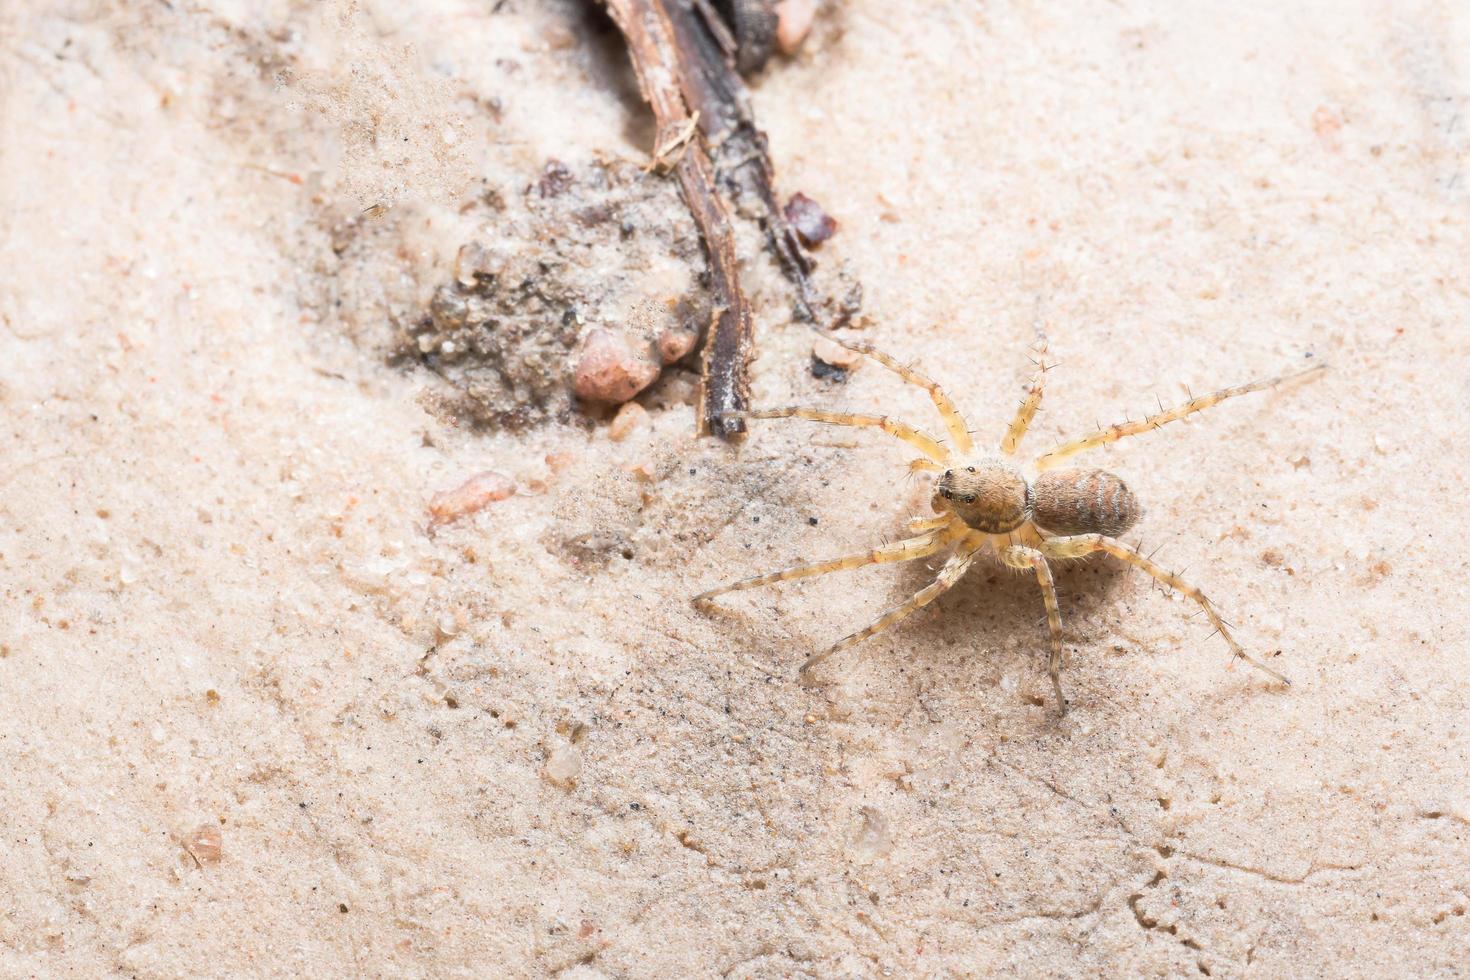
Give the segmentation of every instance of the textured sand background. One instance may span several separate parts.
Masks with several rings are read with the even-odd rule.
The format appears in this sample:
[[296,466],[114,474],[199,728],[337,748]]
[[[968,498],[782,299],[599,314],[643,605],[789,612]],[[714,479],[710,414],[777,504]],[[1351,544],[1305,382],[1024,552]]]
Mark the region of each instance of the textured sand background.
[[[455,218],[478,182],[523,186],[550,160],[643,159],[653,138],[614,37],[570,3],[435,1],[413,5],[51,2],[6,4],[0,16],[0,971],[5,976],[935,975],[1464,975],[1470,946],[1470,701],[1464,446],[1470,345],[1470,12],[1456,3],[1073,3],[835,4],[798,60],[773,67],[753,87],[784,189],[813,195],[842,223],[822,260],[849,266],[866,286],[864,337],[929,367],[997,438],[1030,372],[1024,350],[1042,325],[1059,360],[1031,446],[1201,391],[1324,358],[1330,374],[1292,391],[1253,396],[1096,457],[1127,476],[1149,506],[1142,538],[1217,599],[1247,645],[1297,681],[1285,694],[1236,669],[1187,604],[1103,563],[1064,571],[1073,711],[1059,722],[1049,703],[1040,601],[1030,580],[982,568],[928,614],[797,681],[800,660],[922,583],[924,569],[888,567],[741,595],[702,615],[686,599],[706,585],[891,537],[923,501],[882,436],[766,422],[738,449],[695,439],[685,378],[647,395],[651,422],[622,443],[572,420],[512,435],[466,432],[429,408],[425,371],[386,363],[371,296],[335,285],[379,280],[332,257],[332,225],[376,202],[394,204],[375,233],[416,289],[444,276],[464,235]],[[761,341],[756,401],[880,406],[926,420],[928,404],[870,366],[839,385],[810,375],[810,334],[789,324],[783,286],[765,265],[752,268]],[[513,476],[520,493],[431,534],[426,501],[485,468]],[[568,541],[618,541],[585,561]]]

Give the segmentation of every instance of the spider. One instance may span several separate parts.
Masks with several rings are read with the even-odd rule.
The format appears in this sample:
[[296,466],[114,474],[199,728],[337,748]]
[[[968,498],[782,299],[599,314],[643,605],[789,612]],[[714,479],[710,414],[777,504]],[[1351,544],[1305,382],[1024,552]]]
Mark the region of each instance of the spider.
[[1049,560],[1078,559],[1101,551],[1130,564],[1197,603],[1234,654],[1286,687],[1291,681],[1245,652],[1211,601],[1200,590],[1119,539],[1143,516],[1139,501],[1119,477],[1101,469],[1062,465],[1075,455],[1179,420],[1234,397],[1304,379],[1324,371],[1325,365],[1208,393],[1138,421],[1124,421],[1064,442],[1022,464],[1016,458],[1021,441],[1039,408],[1047,366],[1045,341],[1037,345],[1037,366],[1028,390],[995,453],[977,452],[967,420],[938,383],[867,344],[837,341],[927,391],[948,431],[949,442],[893,417],[794,406],[731,413],[745,419],[799,418],[828,424],[881,429],[923,454],[909,464],[912,472],[938,472],[931,505],[937,516],[913,519],[907,527],[913,536],[864,552],[789,567],[706,591],[692,600],[699,604],[725,593],[875,564],[919,560],[948,549],[950,554],[934,581],[904,602],[804,662],[802,673],[837,653],[904,620],[955,585],[983,552],[993,552],[1006,567],[1034,572],[1043,595],[1050,635],[1049,676],[1061,713],[1068,709],[1059,678],[1065,662],[1060,610]]

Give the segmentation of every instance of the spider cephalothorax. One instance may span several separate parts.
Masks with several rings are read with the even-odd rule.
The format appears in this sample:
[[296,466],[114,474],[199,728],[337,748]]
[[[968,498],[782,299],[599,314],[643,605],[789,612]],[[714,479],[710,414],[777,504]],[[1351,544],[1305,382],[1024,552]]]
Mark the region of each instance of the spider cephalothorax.
[[1019,467],[1001,457],[983,457],[965,465],[944,470],[936,480],[934,508],[937,512],[951,511],[971,528],[987,533],[1003,533],[1015,530],[1031,518],[1033,503],[1032,489]]
[[982,552],[994,552],[1006,566],[1034,571],[1042,591],[1051,635],[1050,676],[1061,711],[1067,708],[1060,684],[1063,655],[1060,609],[1048,560],[1078,558],[1102,551],[1133,565],[1196,602],[1236,655],[1285,685],[1286,678],[1246,653],[1204,593],[1116,538],[1136,524],[1143,512],[1136,498],[1120,478],[1104,470],[1059,466],[1077,453],[1162,426],[1231,398],[1320,372],[1322,364],[1297,373],[1216,391],[1136,422],[1119,423],[1063,443],[1020,466],[1013,458],[1041,402],[1045,369],[1045,345],[1038,347],[1038,366],[1029,391],[1001,441],[998,454],[977,456],[968,425],[952,400],[934,381],[865,344],[844,345],[871,358],[928,391],[945,424],[950,443],[893,417],[791,407],[745,412],[744,419],[795,417],[831,424],[880,428],[923,453],[909,465],[913,471],[938,471],[932,503],[938,516],[910,521],[914,536],[866,552],[792,567],[711,590],[694,598],[698,603],[727,592],[872,564],[925,558],[947,549],[951,553],[935,581],[864,628],[804,662],[803,671],[835,653],[906,618],[953,586]]

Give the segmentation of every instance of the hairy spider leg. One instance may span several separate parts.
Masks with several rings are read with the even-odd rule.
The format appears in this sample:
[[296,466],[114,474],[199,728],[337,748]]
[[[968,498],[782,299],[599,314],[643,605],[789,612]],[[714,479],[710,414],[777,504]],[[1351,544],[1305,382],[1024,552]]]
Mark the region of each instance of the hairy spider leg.
[[1049,366],[1046,359],[1047,351],[1047,344],[1042,340],[1033,347],[1036,357],[1036,368],[1026,395],[1019,406],[1015,416],[1002,440],[1001,449],[1007,455],[1014,455],[1037,412],[1043,397],[1044,377]]
[[1036,458],[1035,465],[1038,472],[1043,472],[1054,467],[1072,455],[1100,445],[1109,444],[1129,436],[1149,431],[1197,412],[1202,411],[1230,398],[1278,386],[1288,382],[1304,380],[1325,370],[1325,363],[1302,371],[1223,389],[1196,397],[1176,407],[1161,411],[1140,421],[1118,423],[1061,444]]
[[703,602],[721,594],[754,588],[778,582],[809,577],[876,564],[907,561],[927,557],[944,548],[959,532],[945,534],[943,528],[937,528],[926,533],[863,552],[856,553],[818,562],[797,564],[768,574],[746,578],[699,594],[692,601]]
[[847,349],[867,356],[897,374],[906,381],[927,390],[946,427],[955,446],[960,453],[968,455],[974,450],[968,422],[953,400],[939,384],[911,367],[866,343],[846,341],[823,334],[834,342]]
[[903,603],[888,610],[867,627],[843,638],[826,650],[807,659],[799,669],[804,673],[825,659],[900,622],[936,599],[954,585],[967,571],[978,548],[966,547],[950,557],[942,568],[934,582],[922,589]]
[[948,461],[949,455],[936,438],[924,431],[892,417],[886,416],[838,412],[795,406],[727,413],[725,418],[768,419],[793,417],[835,425],[877,428],[900,439],[918,449],[933,461],[940,463]]
[[952,525],[957,519],[951,514],[944,514],[934,517],[915,517],[908,522],[907,529],[913,533],[937,529]]
[[1042,551],[1022,545],[1013,545],[1004,549],[1000,555],[1003,562],[1010,567],[1021,569],[1033,569],[1042,592],[1046,610],[1050,636],[1050,651],[1048,671],[1056,696],[1060,713],[1065,714],[1067,710],[1067,703],[1060,684],[1060,674],[1064,664],[1064,653],[1061,616],[1054,579],[1049,565]]
[[1116,539],[1098,534],[1085,534],[1047,539],[1042,544],[1042,550],[1047,556],[1057,558],[1074,558],[1102,551],[1141,569],[1161,583],[1175,589],[1198,604],[1229,646],[1233,654],[1285,685],[1291,686],[1288,678],[1247,654],[1237,641],[1211,601],[1197,588],[1183,581],[1178,575],[1163,568],[1135,549]]

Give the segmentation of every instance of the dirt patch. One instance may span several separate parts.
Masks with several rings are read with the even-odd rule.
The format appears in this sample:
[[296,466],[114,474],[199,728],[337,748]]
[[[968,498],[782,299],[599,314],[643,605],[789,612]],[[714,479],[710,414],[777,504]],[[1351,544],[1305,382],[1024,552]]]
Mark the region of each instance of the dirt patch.
[[[513,193],[487,189],[464,214],[479,225],[474,238],[459,248],[452,273],[435,288],[427,309],[399,327],[405,336],[392,357],[419,362],[447,383],[452,392],[435,398],[436,410],[483,427],[516,429],[553,419],[570,421],[577,361],[573,353],[594,330],[608,332],[652,369],[608,401],[625,401],[652,382],[670,354],[674,361],[687,354],[708,316],[708,297],[700,283],[701,247],[675,186],[627,161],[597,162],[577,170],[553,160],[538,178]],[[351,266],[355,257],[346,250],[343,263]]]

